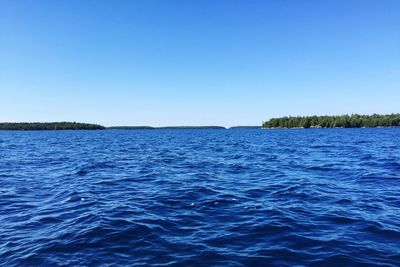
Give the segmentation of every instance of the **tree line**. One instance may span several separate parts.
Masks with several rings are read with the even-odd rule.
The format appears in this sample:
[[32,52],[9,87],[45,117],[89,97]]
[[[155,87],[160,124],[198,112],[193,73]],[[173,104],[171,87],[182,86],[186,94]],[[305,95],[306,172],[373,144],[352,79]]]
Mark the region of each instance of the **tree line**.
[[94,124],[83,123],[71,122],[23,122],[19,123],[15,122],[5,122],[0,124],[0,130],[98,130],[105,129],[105,127],[100,125]]
[[269,120],[262,123],[262,128],[350,128],[373,127],[400,127],[400,114],[396,114],[380,115],[379,114],[367,115],[351,114],[353,115],[327,116],[297,116],[293,117],[291,116],[287,117],[273,118]]

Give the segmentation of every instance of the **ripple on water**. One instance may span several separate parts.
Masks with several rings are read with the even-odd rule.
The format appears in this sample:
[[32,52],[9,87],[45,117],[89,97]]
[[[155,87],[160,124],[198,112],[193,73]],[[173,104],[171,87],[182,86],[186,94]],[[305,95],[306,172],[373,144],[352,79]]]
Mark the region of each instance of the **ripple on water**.
[[118,131],[4,132],[0,133],[1,156],[0,173],[0,266],[110,266],[114,265],[235,266],[400,266],[400,200],[400,133],[397,129],[329,129],[263,130],[257,129],[235,130],[188,130]]

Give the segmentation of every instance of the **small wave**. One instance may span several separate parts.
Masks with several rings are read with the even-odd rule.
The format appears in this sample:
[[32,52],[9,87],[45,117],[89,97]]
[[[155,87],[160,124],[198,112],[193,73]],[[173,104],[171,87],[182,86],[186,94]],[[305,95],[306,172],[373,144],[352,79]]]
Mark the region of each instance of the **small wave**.
[[362,134],[357,130],[316,129],[311,131],[295,130],[185,131],[136,131],[72,132],[28,132],[18,136],[12,133],[2,133],[2,156],[0,166],[0,220],[1,226],[0,265],[9,266],[199,266],[399,266],[399,253],[400,227],[399,223],[400,187],[398,181],[400,168],[399,153],[399,128],[393,129],[363,129]]

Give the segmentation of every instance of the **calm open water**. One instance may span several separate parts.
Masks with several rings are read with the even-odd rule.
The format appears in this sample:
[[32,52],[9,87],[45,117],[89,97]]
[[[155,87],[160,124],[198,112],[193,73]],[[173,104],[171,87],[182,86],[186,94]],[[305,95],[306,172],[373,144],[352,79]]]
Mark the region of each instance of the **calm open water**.
[[268,265],[289,266],[364,266],[400,266],[400,129],[321,129],[263,130],[259,129],[213,130],[145,130],[0,132],[0,266],[38,265],[47,266],[115,266],[119,265],[196,266],[264,266]]

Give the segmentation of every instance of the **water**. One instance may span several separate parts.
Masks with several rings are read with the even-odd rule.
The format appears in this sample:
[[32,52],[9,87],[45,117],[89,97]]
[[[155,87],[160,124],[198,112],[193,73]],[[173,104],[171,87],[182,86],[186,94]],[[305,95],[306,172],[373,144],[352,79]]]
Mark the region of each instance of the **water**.
[[400,129],[378,129],[206,130],[143,130],[11,132],[0,132],[0,266],[38,265],[45,266],[99,266],[134,265],[183,266],[264,266],[268,265],[291,266],[360,266],[365,265],[400,266]]

